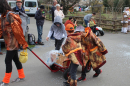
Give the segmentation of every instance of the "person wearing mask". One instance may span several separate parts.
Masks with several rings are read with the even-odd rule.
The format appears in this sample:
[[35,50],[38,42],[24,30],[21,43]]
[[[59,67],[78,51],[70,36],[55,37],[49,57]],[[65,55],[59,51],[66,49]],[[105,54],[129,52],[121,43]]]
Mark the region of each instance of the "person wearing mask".
[[63,19],[64,18],[64,14],[63,13],[60,9],[60,5],[58,3],[56,6],[56,10],[54,12],[55,17],[58,16],[62,17],[60,18]]
[[60,48],[64,40],[64,38],[68,37],[67,36],[67,32],[66,34],[64,23],[63,25],[62,20],[60,16],[56,16],[53,24],[51,27],[51,28],[46,39],[48,41],[51,36],[53,33],[54,31],[55,45],[55,50],[60,50]]
[[25,13],[25,11],[22,5],[22,0],[17,0],[16,3],[16,7],[13,8],[13,11],[16,12],[20,12]]
[[88,24],[90,21],[91,17],[96,15],[96,13],[92,13],[94,14],[88,14],[84,16],[84,20],[87,28],[88,26],[89,28]]
[[44,19],[46,18],[44,10],[44,6],[42,5],[41,5],[39,10],[36,12],[35,16],[37,28],[38,34],[38,39],[37,43],[41,45],[45,45],[44,44],[42,41],[42,37],[43,29]]
[[[20,82],[18,81],[23,81],[25,77],[24,71],[21,63],[19,60],[18,54],[18,50],[21,46],[24,50],[25,49],[28,47],[27,41],[26,43],[23,33],[23,31],[21,25],[22,22],[19,16],[20,15],[17,15],[13,13],[9,13],[10,10],[11,12],[11,9],[6,0],[1,0],[0,3],[0,13],[2,14],[0,22],[2,22],[1,25],[0,30],[3,35],[4,41],[5,39],[6,50],[7,50],[5,59],[6,69],[5,75],[2,81],[1,83],[0,81],[0,86],[9,86],[9,84],[12,72],[12,62],[13,60],[17,68],[18,74],[18,78],[14,81]],[[0,37],[2,36],[1,34]],[[7,19],[8,17],[8,21]]]
[[53,5],[51,9],[52,17],[52,22],[54,22],[54,12],[56,9],[57,0],[53,0]]

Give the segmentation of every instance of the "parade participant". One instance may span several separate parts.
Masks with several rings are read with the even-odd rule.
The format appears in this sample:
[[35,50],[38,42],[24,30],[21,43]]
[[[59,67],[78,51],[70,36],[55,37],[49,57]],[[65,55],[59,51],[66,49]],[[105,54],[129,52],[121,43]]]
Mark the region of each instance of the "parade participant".
[[54,21],[53,25],[52,25],[50,30],[46,39],[48,42],[49,37],[50,38],[54,31],[55,45],[55,50],[60,50],[60,48],[64,40],[64,38],[68,37],[67,36],[67,32],[66,34],[64,23],[63,25],[62,20],[60,16],[56,16],[56,19],[55,17]]
[[16,12],[20,12],[25,13],[24,7],[22,5],[22,0],[17,0],[16,3],[16,7],[13,8],[13,11]]
[[66,27],[67,34],[68,36],[65,43],[62,48],[63,51],[66,57],[67,56],[68,58],[64,60],[66,61],[71,61],[70,67],[69,76],[67,82],[64,82],[65,86],[77,86],[76,74],[78,66],[80,65],[84,66],[82,65],[86,65],[85,60],[82,56],[82,52],[81,41],[81,35],[80,31],[84,31],[84,29],[81,30],[80,28],[80,30],[76,29],[74,34],[74,26],[72,24],[68,24]]
[[84,16],[84,20],[86,25],[87,28],[88,26],[89,21],[90,22],[91,17],[96,15],[96,13],[92,13],[94,14],[88,14]]
[[76,24],[76,20],[74,24],[73,22],[73,18],[71,17],[68,18],[70,19],[65,22],[65,26],[68,24],[72,24],[75,28]]
[[3,79],[1,83],[0,81],[0,86],[10,86],[7,84],[9,84],[12,72],[12,60],[13,60],[17,68],[18,74],[19,75],[18,78],[17,77],[15,81],[18,81],[16,82],[24,80],[25,77],[24,72],[22,65],[19,60],[18,55],[18,50],[20,46],[24,49],[26,49],[28,46],[27,42],[26,42],[24,37],[23,32],[21,25],[22,22],[19,16],[20,15],[12,14],[14,13],[9,13],[8,17],[7,15],[10,10],[11,12],[11,9],[6,0],[1,0],[0,5],[0,13],[2,14],[1,19],[1,23],[2,21],[1,25],[0,30],[1,28],[0,32],[1,31],[0,33],[3,33],[3,35],[5,42],[6,48],[7,50],[5,59],[6,69],[5,77]]
[[37,43],[40,45],[44,45],[44,43],[42,41],[43,27],[44,21],[46,17],[45,14],[44,10],[44,6],[42,5],[41,5],[39,10],[36,12],[35,16],[37,28],[38,34],[38,39]]
[[56,9],[57,0],[53,0],[53,5],[51,9],[52,17],[52,22],[54,22],[54,12]]
[[128,16],[126,12],[124,12],[123,15],[122,21],[121,22],[123,26],[122,27],[121,32],[127,34],[128,26]]
[[56,11],[55,9],[54,14],[55,18],[56,16],[60,16],[62,20],[64,18],[64,14],[60,9],[60,5],[58,3],[56,6]]
[[[95,75],[94,73],[93,77],[98,77],[99,75],[100,73],[101,75],[102,70],[100,69],[99,68],[103,66],[106,62],[106,59],[104,55],[107,53],[108,53],[108,52],[104,45],[98,37],[94,34],[93,33],[90,28],[85,28],[85,33],[82,34],[82,40],[81,44],[82,42],[82,47],[83,51],[84,55],[83,53],[84,56],[87,60],[86,64],[89,60],[91,64],[93,69],[95,71]],[[82,72],[80,79],[79,77],[77,81],[83,81],[81,80],[85,81],[86,79],[86,74],[87,66],[88,65],[84,66],[83,65]]]

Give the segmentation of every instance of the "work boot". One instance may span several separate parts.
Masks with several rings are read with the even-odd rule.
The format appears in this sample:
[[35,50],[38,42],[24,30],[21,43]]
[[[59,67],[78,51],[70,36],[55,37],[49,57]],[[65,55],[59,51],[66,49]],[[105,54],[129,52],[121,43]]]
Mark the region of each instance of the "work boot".
[[0,86],[9,86],[9,84],[8,83],[0,82]]
[[71,78],[70,85],[71,86],[77,86],[77,80],[72,80]]
[[71,77],[69,75],[68,78],[67,82],[63,82],[64,84],[64,86],[70,86],[70,84],[69,84],[71,80]]
[[101,75],[102,71],[103,70],[99,69],[100,72],[96,72],[93,76],[94,77],[98,77],[100,73]]
[[78,83],[80,81],[86,81],[86,78],[81,77],[77,79]]

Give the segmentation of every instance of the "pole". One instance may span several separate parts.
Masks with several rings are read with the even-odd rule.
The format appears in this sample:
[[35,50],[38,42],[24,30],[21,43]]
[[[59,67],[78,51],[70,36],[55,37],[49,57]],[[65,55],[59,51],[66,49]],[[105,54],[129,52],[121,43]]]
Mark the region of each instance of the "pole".
[[100,10],[99,19],[99,27],[101,23],[101,8],[100,6]]

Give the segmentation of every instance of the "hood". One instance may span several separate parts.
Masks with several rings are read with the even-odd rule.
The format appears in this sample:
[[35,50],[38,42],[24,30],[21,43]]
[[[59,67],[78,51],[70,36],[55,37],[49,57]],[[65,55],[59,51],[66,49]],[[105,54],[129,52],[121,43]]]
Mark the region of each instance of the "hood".
[[58,23],[62,24],[62,20],[60,16],[56,16],[54,20],[54,23],[58,22]]

